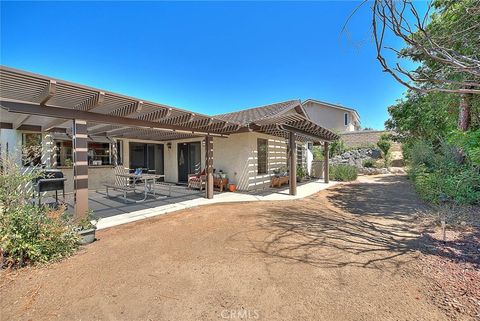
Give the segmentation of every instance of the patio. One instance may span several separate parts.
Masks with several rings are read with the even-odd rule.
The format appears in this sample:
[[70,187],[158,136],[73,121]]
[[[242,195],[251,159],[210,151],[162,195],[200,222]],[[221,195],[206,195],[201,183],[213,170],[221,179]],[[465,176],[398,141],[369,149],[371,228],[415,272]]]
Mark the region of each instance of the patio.
[[[89,208],[93,211],[95,216],[101,218],[98,224],[98,229],[102,229],[119,225],[143,219],[198,206],[218,203],[239,202],[269,201],[280,200],[291,200],[303,198],[309,196],[329,187],[337,184],[337,182],[324,183],[323,180],[314,180],[306,181],[298,184],[297,196],[289,195],[289,187],[279,188],[270,188],[255,190],[247,192],[215,192],[215,198],[211,199],[204,198],[206,192],[189,189],[185,186],[172,184],[171,196],[167,196],[168,192],[164,185],[157,186],[156,192],[163,196],[157,198],[149,197],[146,201],[139,203],[125,203],[120,192],[113,191],[110,195],[115,197],[107,197],[105,190],[90,190],[88,195],[89,201]],[[73,212],[74,206],[73,194],[66,194],[66,203],[68,207],[68,211]],[[51,192],[48,196],[44,197],[45,202],[54,201]],[[141,199],[141,195],[135,196]]]

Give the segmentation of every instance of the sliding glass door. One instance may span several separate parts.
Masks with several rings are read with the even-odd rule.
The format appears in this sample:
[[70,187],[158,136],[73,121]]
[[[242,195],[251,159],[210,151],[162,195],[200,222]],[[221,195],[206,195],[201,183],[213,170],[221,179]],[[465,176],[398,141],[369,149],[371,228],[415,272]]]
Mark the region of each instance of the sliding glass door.
[[178,143],[178,182],[186,182],[189,174],[200,173],[201,169],[201,147],[200,142],[196,142],[192,143]]

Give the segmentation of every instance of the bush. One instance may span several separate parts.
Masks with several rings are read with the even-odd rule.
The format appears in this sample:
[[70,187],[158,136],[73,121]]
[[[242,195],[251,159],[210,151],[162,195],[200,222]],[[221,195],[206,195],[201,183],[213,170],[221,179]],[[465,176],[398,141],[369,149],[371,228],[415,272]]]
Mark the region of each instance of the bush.
[[476,170],[466,167],[464,167],[453,172],[449,172],[439,171],[429,172],[426,167],[424,165],[413,168],[409,171],[409,175],[413,180],[416,190],[423,199],[433,203],[439,203],[442,197],[457,204],[474,204],[480,202],[480,173]]
[[307,174],[307,173],[306,169],[302,166],[301,165],[297,165],[296,172],[297,179],[301,179],[300,180],[304,178]]
[[364,166],[362,167],[370,168],[374,168],[375,166],[375,161],[372,159],[368,159],[364,160],[362,164]]
[[313,156],[313,160],[323,160],[324,158],[324,156],[322,148],[319,146],[313,146],[312,152]]
[[434,168],[435,152],[433,146],[431,143],[421,140],[420,140],[413,143],[410,147],[408,153],[409,157],[409,161],[412,167],[416,167],[421,165],[425,165],[429,168]]
[[35,170],[25,174],[21,172],[14,162],[7,160],[2,160],[0,164],[0,267],[11,266],[22,266],[27,264],[48,262],[67,256],[73,253],[77,247],[77,234],[63,217],[64,209],[53,211],[43,206],[35,206],[30,203],[27,191],[32,179],[37,175]]
[[339,155],[345,152],[346,150],[345,144],[343,140],[339,139],[330,144],[329,152],[329,156],[332,157]]
[[388,136],[384,134],[385,135],[382,135],[380,139],[377,143],[378,148],[379,147],[383,154],[383,156],[385,163],[385,167],[387,167],[389,163],[389,156],[390,156],[389,152],[391,147],[391,143],[389,140]]
[[0,224],[1,228],[0,237],[0,248],[3,255],[3,266],[21,266],[33,263],[43,263],[59,259],[72,254],[77,247],[77,235],[70,226],[64,223],[60,217],[55,217],[44,207],[29,205],[24,206],[17,206],[2,214],[0,218]]
[[443,197],[456,204],[473,204],[480,203],[480,169],[468,162],[466,162],[461,150],[454,145],[443,142],[434,149],[433,145],[423,141],[418,141],[412,144],[410,159],[410,168],[408,172],[409,176],[412,180],[417,191],[422,198],[433,203],[439,203]]
[[357,169],[355,166],[349,165],[339,164],[341,165],[331,165],[329,168],[329,177],[331,180],[340,181],[353,181],[357,179]]

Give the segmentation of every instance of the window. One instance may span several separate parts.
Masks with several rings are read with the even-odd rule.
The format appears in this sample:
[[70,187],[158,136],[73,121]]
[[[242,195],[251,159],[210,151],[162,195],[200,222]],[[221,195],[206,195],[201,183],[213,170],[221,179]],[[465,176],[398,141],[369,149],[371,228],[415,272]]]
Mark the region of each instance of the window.
[[104,165],[110,165],[112,164],[110,148],[110,143],[88,142],[88,164],[93,166]]
[[266,174],[267,172],[267,157],[268,141],[265,139],[259,139],[261,138],[257,139],[257,173],[260,174]]
[[39,133],[22,133],[22,162],[23,166],[37,166],[41,164],[42,148],[42,135]]
[[[87,142],[88,152],[87,151],[88,159],[88,166],[113,165],[112,149],[114,149],[111,143],[99,142]],[[56,160],[57,166],[65,166],[69,167],[73,165],[73,155],[72,140],[55,140],[56,150]],[[122,160],[121,155],[123,149],[123,145],[121,142],[117,142],[117,160],[120,165]]]
[[344,113],[344,125],[347,126],[349,122],[348,117],[348,113]]

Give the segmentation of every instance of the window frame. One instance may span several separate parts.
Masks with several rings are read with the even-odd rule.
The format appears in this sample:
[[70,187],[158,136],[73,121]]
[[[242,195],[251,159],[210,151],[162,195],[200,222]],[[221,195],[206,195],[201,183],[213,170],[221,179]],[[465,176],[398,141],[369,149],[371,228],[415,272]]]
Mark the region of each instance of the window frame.
[[[268,139],[261,138],[257,138],[257,175],[263,175],[268,174]],[[265,144],[265,159],[264,164],[261,164],[260,159],[260,148],[261,144]]]

